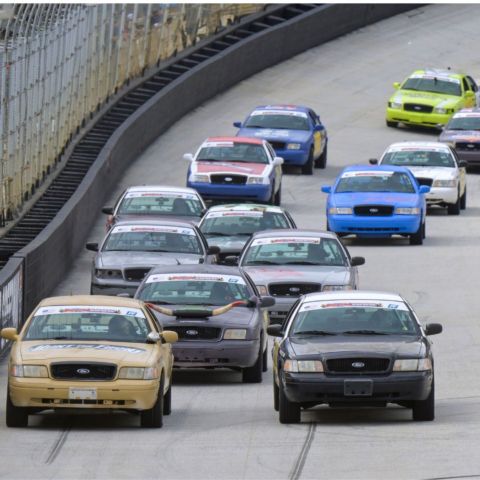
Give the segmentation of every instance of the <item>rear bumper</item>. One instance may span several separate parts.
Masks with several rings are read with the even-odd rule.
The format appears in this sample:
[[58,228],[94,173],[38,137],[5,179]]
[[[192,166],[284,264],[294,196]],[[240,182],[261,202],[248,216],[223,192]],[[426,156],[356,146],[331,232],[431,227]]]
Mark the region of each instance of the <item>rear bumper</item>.
[[277,156],[283,158],[285,165],[292,165],[301,166],[306,164],[308,160],[309,154],[309,150],[284,150],[286,149],[281,150],[279,149],[275,151]]
[[227,185],[203,183],[193,183],[187,182],[188,187],[196,189],[204,199],[209,200],[253,200],[263,202],[267,202],[271,199],[272,185],[264,185]]

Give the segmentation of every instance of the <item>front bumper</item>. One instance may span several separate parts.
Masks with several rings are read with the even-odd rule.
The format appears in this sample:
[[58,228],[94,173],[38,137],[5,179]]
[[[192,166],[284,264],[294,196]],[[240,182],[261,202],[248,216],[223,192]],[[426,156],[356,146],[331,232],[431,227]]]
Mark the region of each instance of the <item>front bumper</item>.
[[91,295],[108,295],[115,296],[122,293],[128,293],[132,298],[141,282],[128,282],[121,280],[117,282],[113,283],[96,279],[94,284],[94,282],[91,283]]
[[458,197],[458,187],[431,187],[430,192],[425,195],[427,205],[446,204],[456,204]]
[[450,119],[453,114],[420,113],[397,109],[387,108],[386,115],[386,121],[401,122],[406,124],[433,127],[437,127],[440,125],[445,125]]
[[197,368],[208,367],[238,367],[242,368],[251,367],[257,359],[260,347],[260,339],[253,340],[222,340],[218,342],[198,341],[181,341],[173,344],[174,367],[193,367]]
[[420,215],[396,215],[376,217],[365,217],[353,215],[328,215],[328,222],[330,230],[336,233],[347,234],[355,234],[360,237],[387,237],[393,235],[408,235],[416,233],[419,229],[422,220]]
[[[433,373],[429,372],[397,372],[382,376],[329,376],[320,373],[314,374],[284,374],[284,391],[289,401],[300,403],[351,403],[355,404],[379,402],[395,403],[405,401],[425,400],[430,393],[433,377]],[[373,382],[372,394],[367,396],[359,395],[346,395],[345,382],[350,382],[355,380],[362,381],[369,380]]]
[[302,166],[307,163],[309,155],[309,150],[291,150],[279,149],[275,151],[277,156],[283,158],[285,166],[286,165]]
[[273,186],[269,184],[255,185],[246,184],[242,185],[228,185],[204,183],[199,183],[187,182],[188,187],[196,189],[201,196],[206,200],[250,200],[254,201],[267,202],[271,199]]
[[[159,387],[159,380],[115,380],[107,382],[97,381],[84,381],[80,382],[55,380],[43,378],[9,378],[9,390],[12,403],[18,407],[57,408],[104,409],[124,409],[143,410],[152,408],[156,401]],[[86,389],[95,388],[97,393],[97,400],[77,400],[69,398],[70,388],[77,389]]]
[[480,148],[477,149],[472,151],[456,149],[456,152],[459,158],[459,159],[464,160],[467,162],[468,166],[480,166]]

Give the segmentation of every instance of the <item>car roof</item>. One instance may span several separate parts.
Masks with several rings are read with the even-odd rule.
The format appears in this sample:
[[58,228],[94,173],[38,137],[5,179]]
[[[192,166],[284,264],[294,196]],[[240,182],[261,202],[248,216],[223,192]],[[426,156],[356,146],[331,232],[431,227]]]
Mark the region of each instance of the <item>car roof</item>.
[[233,137],[209,137],[202,143],[213,142],[224,142],[245,143],[257,145],[263,145],[265,141],[261,139],[250,137],[231,136]]
[[453,116],[454,118],[460,116],[462,115],[460,114],[472,114],[472,116],[476,116],[474,117],[480,116],[480,107],[476,107],[472,108],[468,108],[462,109],[456,112],[455,113]]
[[179,273],[188,274],[204,274],[227,275],[234,275],[243,276],[243,272],[237,266],[227,266],[212,264],[182,264],[180,265],[164,265],[156,266],[148,272],[147,277],[154,274],[181,274]]
[[236,211],[243,211],[241,212],[250,211],[262,211],[280,213],[284,213],[284,209],[278,206],[269,205],[261,204],[224,204],[220,205],[215,205],[209,208],[207,214],[213,212]]
[[392,171],[397,172],[410,173],[410,171],[407,167],[392,165],[385,165],[356,165],[345,167],[342,173],[353,171]]
[[322,230],[292,229],[273,229],[269,230],[264,230],[257,232],[252,235],[252,238],[274,238],[279,237],[279,238],[292,236],[297,237],[303,237],[308,238],[310,237],[333,238],[337,239],[338,238],[335,233],[327,231]]
[[380,291],[358,290],[349,290],[347,291],[343,291],[321,292],[306,294],[303,299],[303,302],[326,301],[351,300],[367,300],[390,301],[398,301],[403,302],[405,301],[399,294],[395,293]]
[[282,104],[271,104],[269,105],[262,105],[255,107],[253,111],[260,110],[276,110],[295,111],[299,111],[307,113],[310,109],[307,107],[302,105]]
[[116,296],[92,295],[71,295],[67,296],[59,296],[46,298],[41,301],[38,306],[84,305],[97,306],[130,307],[140,308],[143,307],[143,302],[134,299]]
[[420,74],[422,75],[441,76],[453,78],[461,78],[465,75],[464,74],[450,70],[451,69],[431,68],[428,68],[424,69],[419,69],[413,72],[411,75]]
[[402,142],[396,142],[390,145],[386,150],[386,152],[391,150],[403,148],[420,148],[418,149],[425,148],[440,148],[446,151],[450,151],[449,146],[444,143],[436,141],[406,141]]
[[126,192],[151,192],[160,193],[164,192],[173,193],[186,193],[193,194],[198,196],[198,192],[195,189],[183,187],[170,186],[158,185],[139,185],[135,186],[131,186],[126,189]]
[[189,228],[191,229],[195,227],[193,223],[186,221],[177,221],[165,220],[161,218],[156,217],[149,220],[147,219],[127,219],[116,222],[113,228],[120,226],[132,225],[164,226],[172,227]]

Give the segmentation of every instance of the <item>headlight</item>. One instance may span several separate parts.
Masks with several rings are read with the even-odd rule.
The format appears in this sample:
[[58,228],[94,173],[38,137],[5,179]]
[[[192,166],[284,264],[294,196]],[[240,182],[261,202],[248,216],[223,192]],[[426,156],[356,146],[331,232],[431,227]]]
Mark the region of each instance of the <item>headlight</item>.
[[248,176],[247,184],[269,184],[269,180],[267,177],[259,176],[250,176],[249,178]]
[[434,113],[441,114],[448,114],[453,113],[453,109],[444,108],[440,107],[435,107],[433,110]]
[[402,109],[402,103],[397,101],[392,101],[394,102],[389,102],[389,107],[393,109]]
[[418,359],[401,359],[395,360],[393,371],[428,371],[432,370],[432,364],[430,358],[422,358]]
[[46,366],[38,365],[12,365],[10,372],[13,377],[20,377],[41,378],[48,378],[48,370]]
[[419,215],[420,213],[420,208],[416,207],[397,207],[395,210],[395,214],[404,215]]
[[286,360],[284,364],[284,371],[292,373],[321,373],[324,371],[322,362],[318,360]]
[[223,336],[224,340],[243,340],[246,338],[247,330],[245,329],[226,329]]
[[353,209],[349,207],[332,207],[328,209],[328,213],[331,215],[336,215],[334,214],[341,215],[350,215],[353,213]]
[[350,285],[325,285],[322,287],[322,291],[337,291],[348,290],[352,290],[352,286]]
[[104,279],[122,279],[123,277],[122,272],[121,270],[101,269],[95,269],[95,275],[97,278]]
[[457,181],[456,179],[452,179],[444,180],[437,179],[436,181],[435,179],[432,185],[434,187],[449,187],[456,188],[457,186]]
[[194,174],[190,175],[190,182],[199,183],[210,183],[210,179],[209,175],[203,174]]
[[150,380],[158,378],[158,369],[155,367],[122,367],[119,372],[118,378],[121,379],[144,380]]
[[257,287],[258,291],[261,296],[266,296],[268,295],[268,291],[266,286],[264,285],[257,285]]
[[297,143],[290,143],[286,145],[287,150],[297,150],[301,149],[301,144]]

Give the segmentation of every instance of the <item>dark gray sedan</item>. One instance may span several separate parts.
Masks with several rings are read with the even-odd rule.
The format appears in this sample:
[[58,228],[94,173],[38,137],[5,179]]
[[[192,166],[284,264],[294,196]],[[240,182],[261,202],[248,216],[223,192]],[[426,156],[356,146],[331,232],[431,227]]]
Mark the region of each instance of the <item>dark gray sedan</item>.
[[229,368],[241,370],[243,382],[248,383],[262,382],[262,372],[267,370],[267,342],[266,329],[268,325],[268,314],[266,308],[274,304],[274,299],[270,297],[260,297],[251,279],[238,268],[213,265],[180,265],[157,267],[150,271],[138,289],[135,298],[143,300],[156,312],[158,320],[164,328],[177,332],[179,339],[173,350],[175,361],[174,366],[192,368]]

